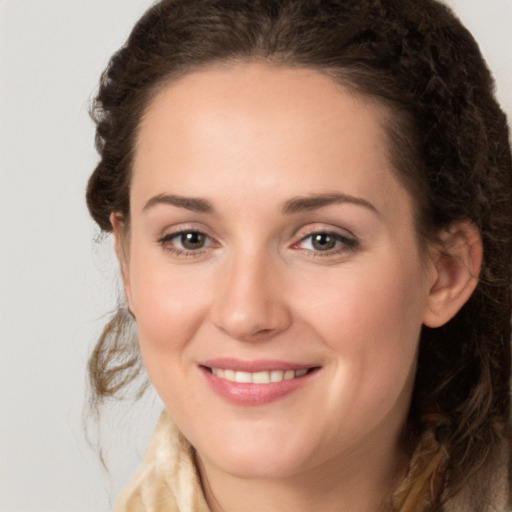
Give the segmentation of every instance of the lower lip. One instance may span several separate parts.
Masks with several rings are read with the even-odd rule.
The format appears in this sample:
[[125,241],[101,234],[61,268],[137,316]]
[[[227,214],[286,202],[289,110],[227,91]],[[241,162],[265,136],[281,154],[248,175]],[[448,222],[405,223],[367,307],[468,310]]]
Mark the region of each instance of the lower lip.
[[272,402],[293,392],[308,383],[314,376],[317,372],[317,369],[310,371],[304,376],[278,382],[262,384],[232,382],[226,379],[220,378],[212,374],[209,370],[204,367],[200,367],[201,370],[212,390],[221,397],[232,404],[253,406],[266,404]]

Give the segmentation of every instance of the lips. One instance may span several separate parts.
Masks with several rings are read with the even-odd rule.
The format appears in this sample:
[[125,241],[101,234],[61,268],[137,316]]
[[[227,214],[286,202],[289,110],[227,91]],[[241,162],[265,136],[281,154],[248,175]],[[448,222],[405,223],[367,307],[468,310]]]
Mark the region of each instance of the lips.
[[272,360],[245,361],[230,359],[215,359],[201,363],[200,368],[212,390],[218,395],[229,402],[236,405],[261,405],[271,402],[291,393],[309,382],[320,368],[315,366]]

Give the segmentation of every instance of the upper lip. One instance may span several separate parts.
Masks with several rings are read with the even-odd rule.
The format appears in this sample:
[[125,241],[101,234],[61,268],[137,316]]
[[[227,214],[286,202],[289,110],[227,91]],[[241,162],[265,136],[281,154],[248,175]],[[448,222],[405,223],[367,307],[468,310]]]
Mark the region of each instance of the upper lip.
[[264,371],[287,370],[296,370],[307,369],[319,366],[320,365],[315,365],[289,362],[278,360],[264,359],[248,361],[229,358],[217,358],[201,362],[200,365],[211,368],[240,371],[251,372],[251,373]]

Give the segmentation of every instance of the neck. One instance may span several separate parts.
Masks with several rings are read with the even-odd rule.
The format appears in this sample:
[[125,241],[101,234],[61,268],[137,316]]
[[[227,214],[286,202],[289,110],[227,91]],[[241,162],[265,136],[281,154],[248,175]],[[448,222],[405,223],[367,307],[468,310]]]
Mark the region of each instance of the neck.
[[291,510],[298,512],[309,512],[313,510],[321,510],[325,512],[372,512],[388,510],[392,491],[398,480],[402,477],[407,464],[407,457],[397,444],[386,449],[386,443],[381,442],[360,451],[334,458],[300,473],[285,477],[268,479],[252,478],[239,478],[223,471],[198,456],[198,464],[205,496],[208,504],[212,512],[236,512],[242,510],[246,512],[283,512]]

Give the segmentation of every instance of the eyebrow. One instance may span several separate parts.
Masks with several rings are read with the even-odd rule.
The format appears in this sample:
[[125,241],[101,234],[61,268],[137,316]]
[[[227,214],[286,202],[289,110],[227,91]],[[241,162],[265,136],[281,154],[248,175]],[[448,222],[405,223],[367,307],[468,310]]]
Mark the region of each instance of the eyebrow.
[[143,207],[143,212],[157,205],[162,204],[170,205],[201,213],[213,213],[214,209],[211,203],[207,200],[200,198],[187,197],[167,194],[160,194],[149,199]]
[[[364,207],[378,214],[378,210],[369,202],[361,198],[341,193],[326,193],[292,198],[284,203],[282,210],[283,214],[291,214],[319,209],[333,204],[348,203]],[[143,207],[143,212],[160,204],[165,204],[174,206],[201,213],[214,213],[214,208],[211,202],[205,199],[199,198],[181,196],[170,194],[160,194],[149,199]]]
[[289,200],[284,204],[282,211],[286,214],[292,214],[305,211],[310,211],[322,208],[333,204],[348,203],[364,207],[378,214],[378,211],[374,205],[362,198],[340,193],[328,193],[324,194],[313,195],[302,197],[296,197]]

